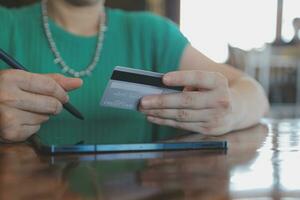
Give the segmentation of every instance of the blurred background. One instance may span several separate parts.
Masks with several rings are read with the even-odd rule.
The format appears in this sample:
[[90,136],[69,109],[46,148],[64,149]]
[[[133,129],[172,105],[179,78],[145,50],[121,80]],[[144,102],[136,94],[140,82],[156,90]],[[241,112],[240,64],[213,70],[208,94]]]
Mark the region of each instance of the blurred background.
[[[217,62],[221,62],[230,64],[244,71],[251,76],[257,79],[263,86],[272,104],[283,103],[300,103],[300,43],[299,39],[300,19],[300,0],[222,0],[125,0],[107,0],[107,6],[129,10],[149,10],[158,14],[169,18],[179,25],[181,30],[189,39],[194,46],[210,58]],[[0,4],[10,7],[21,6],[35,2],[37,0],[0,0]]]

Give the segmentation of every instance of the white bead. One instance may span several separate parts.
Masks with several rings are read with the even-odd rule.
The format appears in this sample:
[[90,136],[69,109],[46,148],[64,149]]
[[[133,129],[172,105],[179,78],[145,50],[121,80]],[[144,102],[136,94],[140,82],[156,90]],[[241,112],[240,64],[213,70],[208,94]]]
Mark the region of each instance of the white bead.
[[61,61],[59,60],[61,59],[57,58],[55,60],[54,58],[54,63],[57,64]]
[[62,70],[63,73],[67,73],[69,69],[66,67],[65,66]]
[[81,77],[86,75],[85,71],[81,71],[79,74],[80,78]]
[[105,33],[106,32],[108,28],[105,24],[105,18],[103,17],[104,20],[100,21],[100,26],[98,36],[98,40],[95,51],[95,55],[91,64],[84,70],[80,72],[76,71],[70,67],[65,63],[58,50],[50,29],[48,13],[47,6],[47,0],[42,0],[41,7],[43,23],[43,27],[52,52],[55,56],[54,63],[56,64],[60,64],[63,73],[67,73],[70,75],[77,77],[81,77],[87,75],[91,75],[92,72],[96,66],[99,61],[99,59],[101,54]]
[[68,72],[73,75],[75,74],[75,70],[73,69],[69,69]]
[[91,76],[91,71],[86,71],[86,75],[89,76]]

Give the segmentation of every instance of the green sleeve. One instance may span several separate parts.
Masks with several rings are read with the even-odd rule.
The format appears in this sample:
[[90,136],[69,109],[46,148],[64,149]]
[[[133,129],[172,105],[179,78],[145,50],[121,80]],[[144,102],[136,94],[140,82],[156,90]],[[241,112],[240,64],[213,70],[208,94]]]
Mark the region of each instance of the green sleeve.
[[[10,45],[12,37],[12,29],[13,25],[12,18],[10,10],[0,6],[0,48],[6,51],[8,51],[11,49]],[[6,65],[1,61],[0,62],[0,71],[2,68],[3,70]]]
[[151,28],[153,33],[152,37],[153,45],[153,54],[156,71],[164,73],[178,70],[180,63],[181,58],[184,50],[189,43],[187,39],[180,31],[177,25],[171,21],[165,18],[153,14],[149,16],[149,23],[148,23]]

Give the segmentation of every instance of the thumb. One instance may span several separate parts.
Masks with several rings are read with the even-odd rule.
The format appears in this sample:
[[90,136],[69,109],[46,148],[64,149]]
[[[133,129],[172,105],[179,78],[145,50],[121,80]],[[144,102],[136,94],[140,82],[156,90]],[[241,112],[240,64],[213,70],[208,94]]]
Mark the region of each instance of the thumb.
[[78,78],[72,78],[66,77],[62,75],[58,74],[48,74],[46,75],[53,79],[66,91],[70,91],[81,87],[83,83],[82,79]]

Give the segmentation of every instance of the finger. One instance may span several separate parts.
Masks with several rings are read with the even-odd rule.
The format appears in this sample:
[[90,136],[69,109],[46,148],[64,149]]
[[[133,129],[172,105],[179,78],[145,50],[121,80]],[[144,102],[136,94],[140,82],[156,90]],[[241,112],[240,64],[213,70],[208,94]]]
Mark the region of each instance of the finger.
[[198,130],[198,127],[203,126],[204,128],[205,124],[204,122],[195,123],[185,122],[179,122],[175,120],[169,119],[164,119],[156,117],[148,116],[147,119],[149,121],[152,123],[164,126],[167,126],[179,129],[183,129],[184,130],[198,132],[195,130]]
[[184,86],[195,87],[201,89],[209,89],[211,90],[221,86],[227,85],[227,80],[224,76],[219,73],[203,71],[196,70],[198,71],[181,71],[171,72],[167,74],[163,77],[163,81],[165,85],[172,86]]
[[148,118],[147,116],[148,121],[159,125],[172,127],[174,128],[181,129],[194,132],[201,133],[205,135],[217,136],[228,132],[230,131],[221,127],[212,127],[202,122],[197,123],[191,122],[193,123],[187,122],[180,122],[170,119],[165,119],[153,117],[149,116]]
[[33,93],[44,95],[51,96],[56,98],[63,103],[67,102],[69,98],[67,94],[64,90],[54,79],[44,75],[29,73],[25,72],[27,73],[22,74],[22,78],[19,78],[17,82],[20,89]]
[[2,141],[7,142],[5,143],[19,142],[24,141],[32,135],[36,133],[37,133],[40,128],[40,125],[21,125],[17,127],[8,127],[0,136]]
[[160,118],[167,119],[171,119],[175,120],[179,122],[207,122],[221,117],[224,116],[225,112],[223,110],[209,109],[198,110],[184,109],[163,109],[147,110],[143,110],[142,108],[141,112],[147,115]]
[[39,125],[49,120],[49,116],[47,115],[32,113],[26,111],[18,110],[17,113],[18,111],[17,115],[21,122],[21,125],[27,125],[31,126],[35,125]]
[[157,95],[147,96],[143,98],[142,97],[141,104],[140,104],[143,109],[203,109],[212,108],[218,105],[218,99],[214,97],[216,96],[213,91],[202,92],[196,91],[198,92],[186,92],[169,94],[161,95]]
[[66,91],[70,91],[78,88],[82,86],[83,82],[82,79],[76,78],[69,78],[59,74],[48,74],[47,76],[51,77],[52,78]]
[[25,140],[31,136],[35,134],[40,130],[41,126],[39,125],[24,125],[24,127],[23,125],[21,129],[22,131],[22,136],[20,136],[20,140],[23,141],[21,140]]
[[[12,124],[25,125],[38,125],[47,121],[48,119],[49,121],[49,116],[47,115],[33,113],[17,109],[13,108],[1,108],[1,111],[4,112],[8,113],[9,111],[9,116],[7,120],[6,118],[6,123],[10,125]],[[14,124],[13,122],[14,120]]]
[[62,108],[62,105],[60,101],[55,98],[47,96],[36,94],[20,91],[18,95],[18,96],[22,97],[8,103],[6,104],[11,107],[12,107],[26,111],[40,114],[55,115],[61,112]]

